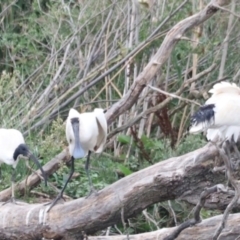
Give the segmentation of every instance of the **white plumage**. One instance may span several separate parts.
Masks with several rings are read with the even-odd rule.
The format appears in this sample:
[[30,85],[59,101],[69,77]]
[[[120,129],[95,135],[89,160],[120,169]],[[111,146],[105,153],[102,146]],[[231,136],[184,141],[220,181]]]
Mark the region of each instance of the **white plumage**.
[[64,186],[61,191],[56,198],[51,204],[47,211],[49,211],[63,195],[63,193],[66,187],[74,172],[74,160],[76,159],[85,157],[87,154],[87,158],[85,168],[89,183],[90,187],[90,193],[95,191],[93,187],[91,179],[89,173],[89,167],[90,155],[92,151],[98,153],[102,152],[107,138],[107,121],[103,109],[96,108],[93,112],[80,113],[74,109],[70,109],[68,117],[66,123],[66,136],[69,146],[69,152],[71,156],[71,171],[69,176]]
[[[93,112],[80,113],[74,109],[70,109],[68,117],[66,123],[66,137],[69,144],[69,149],[70,155],[75,158],[80,158],[86,156],[89,150],[98,153],[102,152],[107,136],[107,123],[103,109],[96,108]],[[79,157],[74,157],[74,151],[76,141],[75,138],[71,121],[71,120],[75,118],[79,119],[79,136],[80,146],[83,150],[83,155]]]
[[211,141],[224,140],[232,140],[236,143],[240,136],[240,88],[236,84],[232,83],[225,82],[221,82],[214,85],[212,89],[209,91],[212,95],[206,102],[204,106],[199,109],[191,118],[191,126],[189,131],[190,133],[207,132],[207,139]]
[[25,142],[23,136],[20,131],[19,131],[15,129],[5,129],[1,128],[0,131],[0,163],[5,163],[8,165],[12,165],[13,168],[15,168],[19,160],[19,156],[16,160],[13,158],[13,155],[15,151],[20,144],[25,144]]
[[[34,161],[35,163],[40,169],[44,178],[45,182],[46,185],[47,183],[46,176],[40,164],[36,158],[30,151],[25,143],[23,136],[21,132],[15,129],[8,129],[0,128],[0,164],[3,163],[10,165],[15,169],[19,160],[19,156],[27,157]],[[12,199],[14,202],[14,178],[15,172],[13,169],[12,175]]]

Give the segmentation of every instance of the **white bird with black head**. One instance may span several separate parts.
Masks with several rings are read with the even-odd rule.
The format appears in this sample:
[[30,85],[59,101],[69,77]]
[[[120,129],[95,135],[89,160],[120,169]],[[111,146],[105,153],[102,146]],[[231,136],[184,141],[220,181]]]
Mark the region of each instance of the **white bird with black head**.
[[80,113],[73,108],[70,109],[68,117],[66,121],[66,136],[69,146],[69,152],[71,156],[71,171],[69,176],[64,186],[61,191],[58,195],[56,199],[52,202],[48,210],[49,211],[63,195],[63,193],[66,187],[74,172],[74,160],[85,157],[87,154],[87,158],[85,168],[89,183],[90,189],[90,195],[94,190],[92,183],[91,178],[89,174],[89,165],[91,152],[100,153],[102,152],[107,138],[107,121],[103,109],[97,108],[92,112]]
[[0,128],[0,164],[4,163],[8,165],[12,165],[13,169],[12,174],[12,193],[11,202],[15,202],[14,186],[15,186],[14,182],[15,176],[15,169],[19,160],[20,157],[26,157],[34,161],[35,163],[41,171],[41,172],[47,186],[47,180],[46,175],[37,159],[30,151],[28,147],[25,143],[23,136],[21,132],[15,129],[10,129]]
[[200,107],[200,108],[191,118],[191,125],[189,131],[191,133],[207,132],[207,140],[214,142],[219,141],[226,141],[235,144],[239,140],[240,136],[240,88],[236,84],[227,82],[221,82],[214,85],[213,88],[209,91],[212,95],[206,102],[204,106]]

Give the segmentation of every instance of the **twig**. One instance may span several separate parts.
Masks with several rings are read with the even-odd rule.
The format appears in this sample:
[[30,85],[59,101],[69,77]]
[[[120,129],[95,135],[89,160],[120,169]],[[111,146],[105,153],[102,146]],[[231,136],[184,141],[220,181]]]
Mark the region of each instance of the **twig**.
[[[132,119],[125,124],[120,127],[115,129],[111,132],[109,133],[108,138],[110,138],[119,132],[131,126],[137,122],[143,117],[151,113],[161,109],[164,107],[171,101],[172,97],[168,96],[166,99],[157,105],[153,107],[149,108],[145,111],[136,116],[134,119]],[[199,79],[212,71],[217,66],[214,62],[210,67],[206,69],[192,78],[187,80],[180,88],[176,93],[173,94],[178,95],[180,95],[184,90],[187,87],[193,82],[198,80]]]
[[226,156],[226,154],[222,148],[219,148],[219,154],[220,156],[223,160],[226,167],[226,171],[228,180],[231,184],[235,190],[235,194],[233,198],[225,210],[224,213],[221,223],[214,234],[213,239],[214,240],[220,239],[219,238],[219,236],[222,231],[225,227],[227,219],[230,213],[230,212],[236,204],[240,196],[240,189],[238,181],[236,181],[233,177],[233,171],[231,165],[230,159]]
[[173,216],[175,225],[177,226],[177,218],[175,213],[172,207],[171,201],[169,200],[168,199],[168,204],[171,212]]
[[170,235],[163,239],[166,240],[172,240],[176,239],[179,234],[185,229],[198,223],[201,222],[200,212],[205,203],[207,197],[211,194],[218,191],[222,191],[222,189],[224,189],[223,185],[219,184],[209,188],[207,188],[201,193],[199,201],[196,206],[194,210],[194,218],[190,219],[183,223],[179,225],[177,229]]
[[145,210],[142,211],[142,212],[146,219],[147,220],[155,225],[156,228],[159,229],[159,227],[156,221],[152,218],[151,218],[147,212],[146,208]]
[[176,95],[173,93],[169,93],[162,90],[158,88],[154,87],[150,85],[147,86],[155,91],[159,92],[168,96],[172,98],[176,98],[186,102],[192,103],[196,105],[201,106],[201,104],[199,104],[199,103],[192,100],[187,99]]
[[[213,5],[221,10],[225,11],[231,14],[240,19],[240,15],[238,15],[232,11],[228,9],[218,6],[220,5],[214,4]],[[234,0],[234,1],[235,1],[236,0]]]

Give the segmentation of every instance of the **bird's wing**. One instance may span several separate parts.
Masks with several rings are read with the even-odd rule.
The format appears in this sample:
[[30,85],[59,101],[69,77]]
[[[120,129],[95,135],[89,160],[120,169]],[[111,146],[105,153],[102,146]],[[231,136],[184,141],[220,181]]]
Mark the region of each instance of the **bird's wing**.
[[240,117],[240,95],[227,93],[223,94],[214,96],[205,103],[210,104],[214,104],[215,106],[214,110],[215,114],[215,123],[216,127],[225,125],[228,126],[240,126],[239,115]]
[[103,148],[106,142],[107,136],[107,121],[105,115],[103,111],[103,109],[95,109],[94,111],[96,118],[96,120],[99,132],[98,134],[96,148],[97,146],[96,152],[99,153],[103,151]]
[[199,109],[196,113],[194,113],[190,120],[190,127],[189,132],[192,133],[196,133],[207,130],[208,128],[214,124],[215,120],[215,105],[213,104],[209,104],[201,107]]
[[218,95],[224,93],[238,94],[239,96],[240,92],[240,88],[234,83],[224,82],[225,81],[218,83],[214,85],[212,89],[209,90],[209,93],[212,93],[214,95]]
[[66,130],[65,132],[66,134],[67,141],[70,145],[70,141],[72,134],[73,136],[72,132],[72,128],[70,120],[70,119],[69,115],[66,121]]

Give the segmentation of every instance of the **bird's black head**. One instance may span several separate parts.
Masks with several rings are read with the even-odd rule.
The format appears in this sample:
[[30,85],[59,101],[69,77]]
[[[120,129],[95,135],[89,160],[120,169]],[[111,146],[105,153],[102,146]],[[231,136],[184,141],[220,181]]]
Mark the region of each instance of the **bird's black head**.
[[15,150],[13,157],[15,161],[16,161],[19,156],[20,155],[21,155],[30,159],[33,160],[40,170],[41,170],[42,174],[43,177],[45,181],[45,185],[47,186],[47,178],[46,174],[42,168],[42,167],[39,162],[37,158],[32,154],[26,144],[20,144]]
[[14,160],[16,161],[19,155],[26,156],[24,157],[29,157],[30,153],[28,148],[27,145],[23,144],[20,144],[15,150],[14,154],[13,155]]

